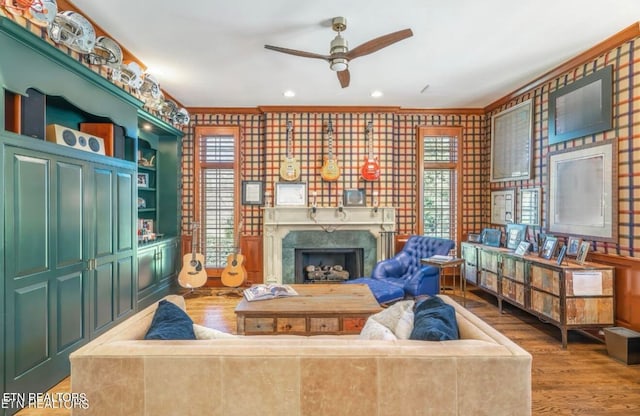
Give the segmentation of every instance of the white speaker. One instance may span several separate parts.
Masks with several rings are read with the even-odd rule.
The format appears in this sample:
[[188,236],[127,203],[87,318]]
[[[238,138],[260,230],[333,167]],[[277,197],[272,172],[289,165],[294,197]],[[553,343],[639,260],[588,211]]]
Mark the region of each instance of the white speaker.
[[90,134],[68,128],[64,126],[55,124],[49,124],[46,128],[46,140],[52,142],[96,154],[105,155],[105,147],[103,138],[97,137]]

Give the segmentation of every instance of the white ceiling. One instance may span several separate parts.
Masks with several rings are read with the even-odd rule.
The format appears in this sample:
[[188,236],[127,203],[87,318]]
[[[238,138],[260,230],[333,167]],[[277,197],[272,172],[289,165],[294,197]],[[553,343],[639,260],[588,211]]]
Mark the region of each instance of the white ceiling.
[[[552,68],[640,20],[640,0],[247,0],[140,0],[71,0],[78,8],[145,64],[160,82],[162,88],[187,107],[255,107],[261,105],[401,106],[407,108],[448,108],[483,107],[511,92]],[[357,58],[350,63],[351,85],[344,90],[325,61],[294,56],[266,50],[265,44],[323,54],[329,54],[329,44],[335,35],[329,21],[336,16],[347,17],[348,28],[343,34],[352,49],[373,38],[410,27],[414,36],[369,55]],[[285,98],[282,93],[288,89],[296,91],[295,98]],[[376,100],[369,95],[379,89],[384,95]]]

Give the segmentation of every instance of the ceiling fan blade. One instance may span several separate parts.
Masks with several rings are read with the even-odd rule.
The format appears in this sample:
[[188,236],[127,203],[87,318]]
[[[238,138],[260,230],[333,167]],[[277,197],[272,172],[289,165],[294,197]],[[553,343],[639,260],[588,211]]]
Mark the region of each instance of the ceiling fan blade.
[[330,57],[326,55],[324,55],[308,52],[290,49],[269,45],[265,45],[265,48],[271,50],[284,53],[293,55],[298,56],[310,58],[320,59],[328,61]]
[[342,88],[345,88],[349,86],[350,80],[350,73],[348,69],[345,70],[336,72],[338,78],[340,82]]
[[384,35],[364,43],[351,50],[346,54],[346,58],[350,60],[362,56],[370,54],[379,50],[392,44],[413,36],[413,33],[411,29],[406,29],[385,35]]

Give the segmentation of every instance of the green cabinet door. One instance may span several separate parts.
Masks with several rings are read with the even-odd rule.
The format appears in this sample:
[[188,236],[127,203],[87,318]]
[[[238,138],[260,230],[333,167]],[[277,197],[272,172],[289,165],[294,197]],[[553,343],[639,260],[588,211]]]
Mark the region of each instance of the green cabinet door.
[[135,171],[107,165],[92,164],[89,168],[92,174],[90,178],[90,200],[87,206],[92,208],[87,227],[90,231],[92,261],[90,265],[91,309],[91,324],[90,333],[91,339],[109,328],[121,318],[133,312],[134,304],[134,270],[135,246],[133,238],[134,234],[134,215],[133,196],[135,191],[133,179]]
[[177,268],[178,264],[177,260],[178,254],[178,239],[174,239],[166,244],[159,246],[160,254],[160,269],[159,284],[171,284],[177,274]]
[[85,163],[62,157],[52,157],[27,150],[6,146],[3,158],[5,199],[5,317],[5,389],[10,392],[26,392],[43,391],[43,387],[55,384],[68,373],[68,354],[87,339],[86,310],[85,256],[87,248],[83,235],[86,216],[83,202],[86,195],[85,179],[87,172]]
[[172,239],[157,241],[138,249],[138,282],[137,305],[138,309],[144,308],[174,290],[176,280],[178,261],[177,263],[179,241],[176,237]]

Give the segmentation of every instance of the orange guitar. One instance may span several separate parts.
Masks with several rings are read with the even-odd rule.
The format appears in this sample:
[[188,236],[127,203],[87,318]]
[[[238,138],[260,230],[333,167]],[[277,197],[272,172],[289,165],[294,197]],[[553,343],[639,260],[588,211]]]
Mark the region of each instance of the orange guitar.
[[183,258],[183,265],[178,277],[178,281],[181,287],[192,289],[203,286],[207,280],[206,270],[204,266],[204,257],[201,253],[196,253],[196,236],[195,231],[198,227],[197,223],[193,222],[192,225],[192,245],[191,254],[185,254]]
[[368,155],[365,159],[365,162],[361,168],[361,175],[364,180],[369,181],[374,181],[379,179],[380,175],[380,167],[377,158],[373,156],[373,141],[371,136],[373,128],[372,127],[372,122],[369,122],[367,126],[366,133],[366,138],[369,149]]
[[247,276],[247,272],[244,266],[245,257],[240,253],[239,242],[240,233],[242,226],[242,220],[238,226],[238,231],[235,242],[235,252],[227,257],[227,264],[223,270],[221,276],[222,285],[229,287],[233,287],[233,288],[241,286],[246,280]]
[[331,121],[329,121],[327,129],[328,147],[328,155],[325,157],[323,166],[321,168],[321,178],[326,181],[337,181],[340,175],[340,169],[337,163],[337,158],[333,155],[332,144],[333,137],[332,139],[333,130]]
[[291,137],[292,127],[292,122],[288,120],[287,125],[287,153],[280,167],[280,175],[283,180],[288,181],[292,181],[297,180],[300,176],[300,165],[297,159],[293,155],[293,149]]

